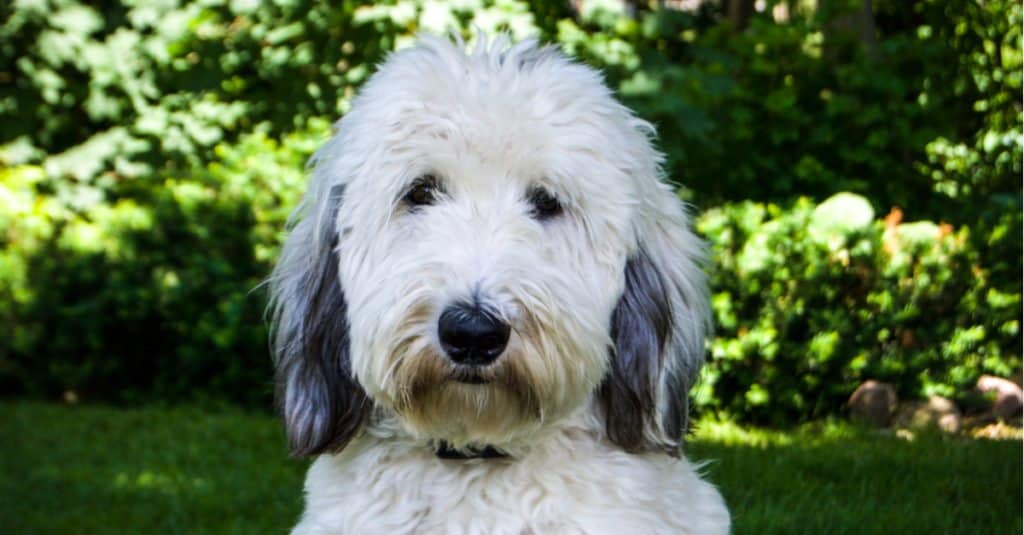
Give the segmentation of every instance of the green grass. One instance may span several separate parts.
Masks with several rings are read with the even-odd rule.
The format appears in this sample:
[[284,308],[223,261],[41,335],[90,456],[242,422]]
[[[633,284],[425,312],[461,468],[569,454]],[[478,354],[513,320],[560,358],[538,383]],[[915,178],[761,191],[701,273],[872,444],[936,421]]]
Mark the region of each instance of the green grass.
[[[0,520],[6,533],[283,533],[300,513],[302,478],[307,462],[287,459],[280,427],[272,417],[231,411],[211,412],[190,408],[140,409],[0,403]],[[687,445],[690,458],[713,460],[704,471],[721,489],[733,513],[736,533],[893,534],[1022,533],[1022,449],[1020,441],[994,442],[924,435],[910,442],[838,424],[820,424],[786,432],[741,429],[733,425],[704,422]]]
[[909,441],[841,424],[818,424],[787,432],[747,431],[728,425],[706,423],[699,428],[687,452],[693,459],[716,459],[706,473],[719,486],[732,512],[735,533],[824,534],[1021,534],[1022,526],[1022,445],[1021,441],[991,441],[926,434]]
[[171,533],[285,533],[301,512],[301,488],[306,462],[286,458],[282,429],[272,417],[234,412],[211,413],[189,408],[159,409],[123,409],[14,403],[0,406],[0,532],[81,534],[90,533],[144,534]]

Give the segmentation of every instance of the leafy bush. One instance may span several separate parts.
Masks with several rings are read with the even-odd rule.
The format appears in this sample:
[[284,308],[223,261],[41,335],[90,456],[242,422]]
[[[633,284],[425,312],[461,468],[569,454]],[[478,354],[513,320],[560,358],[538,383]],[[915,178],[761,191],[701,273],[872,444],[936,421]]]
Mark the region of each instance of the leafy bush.
[[[713,261],[712,286],[717,332],[711,344],[711,359],[696,393],[696,404],[704,409],[719,410],[764,422],[779,423],[836,413],[859,383],[869,378],[893,382],[904,397],[933,393],[962,398],[983,372],[1006,376],[1020,368],[1021,287],[1005,291],[991,286],[992,268],[981,263],[966,230],[926,221],[902,224],[898,210],[879,222],[866,198],[843,192],[817,205],[803,198],[788,208],[746,201],[715,208],[700,216],[697,229],[711,242]],[[1020,227],[1020,212],[1005,222],[1005,232]]]
[[687,188],[686,196],[704,207],[747,198],[785,203],[799,195],[821,200],[840,190],[866,195],[877,209],[901,206],[919,216],[973,223],[973,217],[996,194],[1020,195],[1021,159],[1021,4],[1010,1],[985,2],[920,0],[915,2],[877,2],[878,41],[866,43],[834,29],[852,3],[836,2],[810,12],[793,14],[789,22],[777,23],[766,13],[755,16],[747,30],[738,33],[706,11],[655,10],[641,13],[635,20],[600,9],[585,11],[580,19],[558,21],[558,39],[573,53],[603,68],[624,98],[644,117],[658,124],[674,178]]
[[[261,318],[264,295],[251,291],[270,270],[287,213],[304,187],[303,163],[386,53],[411,42],[416,31],[505,29],[520,38],[537,33],[605,71],[610,85],[643,116],[658,124],[671,176],[685,199],[710,209],[700,222],[716,252],[715,303],[720,327],[700,406],[772,421],[832,412],[861,376],[894,379],[905,392],[953,392],[982,370],[1005,373],[1019,367],[1021,160],[1021,4],[1007,0],[875,1],[876,41],[870,44],[836,31],[854,3],[767,2],[742,32],[723,21],[720,2],[705,1],[698,10],[657,9],[642,2],[551,3],[532,0],[397,0],[332,4],[308,0],[167,2],[43,0],[0,4],[0,393],[52,396],[71,388],[89,397],[115,400],[208,398],[263,405],[269,400],[270,365]],[[840,190],[864,195],[875,212],[901,206],[911,218],[951,222],[956,230],[940,225],[839,227],[842,244],[809,235],[815,204]],[[783,4],[793,11],[787,20],[773,20],[768,13]],[[923,239],[890,238],[921,231]]]
[[303,126],[310,118],[335,117],[347,110],[349,98],[387,53],[400,45],[411,43],[415,30],[445,31],[446,27],[508,28],[522,37],[537,30],[526,2],[469,0],[451,5],[406,0],[378,3],[342,2],[340,6],[308,0],[284,0],[272,2],[237,2],[228,0],[151,2],[125,0],[101,7],[74,0],[47,0],[40,2],[15,2],[0,4],[0,65],[11,65],[0,74],[0,144],[10,144],[1,159],[22,164],[47,154],[48,172],[85,181],[109,171],[124,177],[148,177],[174,168],[180,172],[216,158],[212,151],[218,143],[237,140],[239,133],[261,127],[277,138]]
[[319,121],[277,143],[260,131],[245,137],[236,145],[217,148],[218,160],[186,178],[172,176],[155,185],[139,181],[124,181],[108,186],[114,201],[67,192],[38,167],[26,166],[4,170],[0,186],[0,243],[0,315],[5,343],[0,348],[0,378],[6,391],[52,396],[68,388],[88,397],[120,400],[222,398],[248,404],[263,404],[269,400],[271,371],[262,319],[264,295],[252,292],[268,274],[288,212],[296,203],[305,183],[304,163],[326,135],[328,123]]

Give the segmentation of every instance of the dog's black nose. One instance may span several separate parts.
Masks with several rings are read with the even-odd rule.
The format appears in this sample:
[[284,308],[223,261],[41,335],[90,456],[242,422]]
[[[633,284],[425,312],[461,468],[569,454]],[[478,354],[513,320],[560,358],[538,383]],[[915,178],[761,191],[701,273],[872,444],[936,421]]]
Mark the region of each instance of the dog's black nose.
[[438,331],[442,348],[453,361],[464,365],[481,366],[491,363],[502,353],[508,341],[510,333],[509,326],[493,315],[475,306],[455,305],[444,310],[438,321]]

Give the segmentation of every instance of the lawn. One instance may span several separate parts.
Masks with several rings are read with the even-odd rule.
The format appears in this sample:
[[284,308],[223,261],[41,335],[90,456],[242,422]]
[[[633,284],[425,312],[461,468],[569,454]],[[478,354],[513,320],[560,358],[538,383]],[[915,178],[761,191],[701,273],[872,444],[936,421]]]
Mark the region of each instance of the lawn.
[[[302,475],[307,462],[285,458],[282,432],[273,417],[230,411],[206,411],[193,408],[119,409],[104,407],[7,403],[0,404],[0,519],[5,533],[285,533],[300,511]],[[734,425],[703,422],[688,442],[690,458],[712,460],[705,472],[721,488],[734,515],[735,533],[1021,534],[1022,528],[1022,446],[1020,441],[987,441],[924,435],[910,441],[834,423],[808,426],[786,432],[742,429]]]

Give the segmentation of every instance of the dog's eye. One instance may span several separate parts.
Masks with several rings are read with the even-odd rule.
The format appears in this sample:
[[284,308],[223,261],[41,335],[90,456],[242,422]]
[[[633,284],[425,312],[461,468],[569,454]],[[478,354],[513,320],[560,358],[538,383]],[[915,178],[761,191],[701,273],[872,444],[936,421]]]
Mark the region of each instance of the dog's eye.
[[528,200],[532,207],[532,214],[536,219],[543,220],[552,218],[560,214],[562,210],[562,206],[556,197],[543,188],[537,187],[530,190],[528,194]]
[[436,201],[438,193],[438,181],[434,176],[429,174],[422,176],[415,181],[402,199],[412,207],[432,204]]

